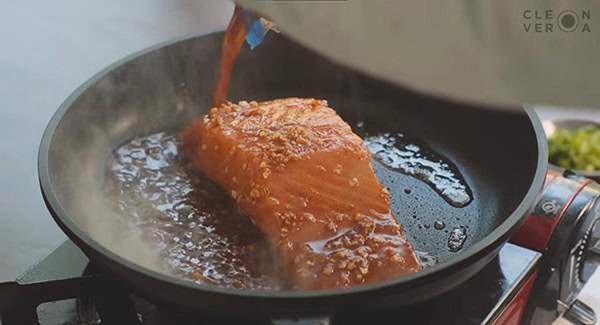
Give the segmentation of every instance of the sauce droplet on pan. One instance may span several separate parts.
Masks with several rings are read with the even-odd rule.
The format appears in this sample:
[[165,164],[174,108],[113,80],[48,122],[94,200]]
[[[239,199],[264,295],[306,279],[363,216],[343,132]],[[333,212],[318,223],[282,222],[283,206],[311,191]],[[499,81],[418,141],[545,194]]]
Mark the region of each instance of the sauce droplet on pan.
[[438,230],[441,230],[445,228],[445,225],[443,221],[439,221],[439,220],[434,222],[434,228]]
[[393,134],[385,133],[379,135],[371,136],[367,136],[364,141],[376,160],[377,160],[389,169],[414,177],[426,183],[452,206],[457,207],[463,207],[469,204],[472,200],[472,194],[470,189],[458,171],[457,167],[446,159],[428,149],[410,142],[401,134]]
[[452,252],[458,252],[463,246],[467,238],[467,231],[465,227],[461,226],[456,226],[451,230],[450,235],[448,241],[448,249]]

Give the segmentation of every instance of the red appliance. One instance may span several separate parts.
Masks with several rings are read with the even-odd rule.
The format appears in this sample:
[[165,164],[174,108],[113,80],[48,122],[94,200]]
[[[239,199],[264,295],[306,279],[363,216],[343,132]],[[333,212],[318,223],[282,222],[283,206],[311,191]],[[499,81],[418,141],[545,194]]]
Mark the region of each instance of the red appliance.
[[577,299],[578,294],[594,272],[599,261],[600,251],[600,185],[591,180],[576,175],[568,170],[561,174],[551,169],[547,174],[543,192],[525,223],[512,237],[510,242],[542,254],[534,269],[513,298],[510,304],[498,318],[496,324],[548,324],[561,316],[575,324],[595,324],[596,316],[592,309]]

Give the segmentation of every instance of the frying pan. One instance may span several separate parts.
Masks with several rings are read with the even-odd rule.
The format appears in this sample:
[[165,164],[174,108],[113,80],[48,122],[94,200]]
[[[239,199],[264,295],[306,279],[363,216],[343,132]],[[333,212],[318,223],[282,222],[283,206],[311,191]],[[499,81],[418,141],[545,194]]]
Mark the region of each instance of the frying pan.
[[[416,93],[356,72],[332,62],[278,34],[271,33],[261,46],[252,51],[244,49],[236,63],[229,95],[230,100],[264,100],[294,96],[324,98],[352,126],[362,120],[371,132],[401,132],[453,162],[473,193],[473,201],[463,209],[451,206],[427,185],[415,178],[390,171],[375,161],[377,176],[392,192],[392,209],[415,248],[436,256],[438,263],[417,273],[382,282],[345,289],[308,292],[273,292],[228,289],[198,284],[171,276],[152,268],[155,257],[120,220],[105,208],[101,190],[104,179],[104,165],[112,150],[130,138],[167,130],[176,131],[208,111],[218,72],[222,33],[217,32],[161,44],[132,55],[104,69],[79,87],[60,107],[51,120],[43,136],[39,153],[39,178],[44,199],[50,212],[60,227],[85,253],[91,260],[107,269],[138,293],[161,303],[211,315],[263,319],[272,319],[282,315],[315,315],[405,306],[433,298],[466,280],[488,263],[527,216],[542,187],[547,165],[547,151],[545,138],[540,121],[531,109],[515,109],[513,113],[468,105]],[[463,225],[467,230],[467,239],[462,250],[453,253],[447,248],[450,229]],[[447,225],[443,231],[430,226],[439,220]],[[403,193],[406,187],[412,190],[410,194]]]

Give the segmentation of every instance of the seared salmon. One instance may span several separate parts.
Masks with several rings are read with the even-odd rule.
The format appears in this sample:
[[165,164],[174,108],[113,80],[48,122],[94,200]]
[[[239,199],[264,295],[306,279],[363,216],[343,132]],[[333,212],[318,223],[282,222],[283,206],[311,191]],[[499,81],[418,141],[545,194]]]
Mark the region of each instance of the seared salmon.
[[332,289],[379,281],[419,271],[421,266],[411,245],[402,234],[402,228],[391,213],[389,191],[377,180],[372,164],[372,156],[363,142],[324,100],[289,98],[260,103],[252,102],[227,103],[211,109],[209,114],[187,127],[182,134],[184,145],[195,166],[226,190],[266,237],[279,255],[291,281],[296,288],[304,290]]

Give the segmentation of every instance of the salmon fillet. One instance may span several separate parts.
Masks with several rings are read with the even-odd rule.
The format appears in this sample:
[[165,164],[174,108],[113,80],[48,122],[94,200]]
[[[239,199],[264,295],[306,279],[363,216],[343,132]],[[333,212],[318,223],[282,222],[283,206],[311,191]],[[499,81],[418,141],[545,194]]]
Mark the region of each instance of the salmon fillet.
[[389,191],[377,180],[372,164],[371,154],[361,140],[324,100],[289,98],[259,103],[253,102],[227,103],[210,110],[209,114],[187,127],[182,134],[184,145],[195,166],[226,190],[265,235],[276,250],[294,286],[299,289],[314,290],[338,288],[379,281],[418,271],[421,266],[410,244],[402,234],[402,228],[391,213]]

